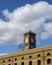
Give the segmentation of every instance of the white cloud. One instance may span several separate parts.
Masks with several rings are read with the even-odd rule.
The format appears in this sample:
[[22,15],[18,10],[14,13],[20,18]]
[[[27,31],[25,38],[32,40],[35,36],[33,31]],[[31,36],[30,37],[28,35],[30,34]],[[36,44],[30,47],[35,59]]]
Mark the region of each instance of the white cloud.
[[45,32],[42,32],[41,35],[41,39],[46,39],[51,37],[52,39],[52,22],[48,22],[50,23],[45,23],[44,26]]
[[5,55],[7,55],[7,53],[4,53],[0,54],[0,56]]
[[[3,13],[6,18],[7,22],[2,20],[1,18],[0,23],[0,44],[13,43],[20,44],[18,43],[23,43],[23,33],[27,31],[28,31],[28,26],[30,22],[31,27],[30,27],[32,31],[36,32],[37,34],[38,35],[42,37],[40,37],[41,39],[45,37],[43,36],[46,35],[46,39],[48,37],[49,38],[49,36],[48,36],[47,36],[46,32],[49,34],[51,34],[52,36],[51,32],[52,34],[51,28],[52,30],[52,24],[47,23],[49,24],[47,24],[45,20],[48,19],[52,19],[52,5],[51,5],[44,1],[41,1],[37,3],[30,5],[32,4],[26,4],[26,5],[16,9],[12,12],[11,13],[8,9],[4,10],[3,9]],[[39,31],[41,34],[42,35],[39,35]],[[42,34],[42,30],[44,28],[43,32]],[[46,31],[45,33],[45,29]]]
[[49,34],[46,32],[42,32],[41,35],[41,39],[45,39],[49,38]]
[[46,24],[45,23],[44,27],[47,32],[52,35],[52,22],[50,22]]

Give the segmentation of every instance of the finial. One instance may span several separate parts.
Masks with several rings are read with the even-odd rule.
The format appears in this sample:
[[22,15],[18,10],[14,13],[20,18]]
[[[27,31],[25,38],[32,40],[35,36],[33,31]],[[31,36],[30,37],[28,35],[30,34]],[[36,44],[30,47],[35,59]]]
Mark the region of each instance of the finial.
[[29,25],[29,33],[30,31],[30,23]]

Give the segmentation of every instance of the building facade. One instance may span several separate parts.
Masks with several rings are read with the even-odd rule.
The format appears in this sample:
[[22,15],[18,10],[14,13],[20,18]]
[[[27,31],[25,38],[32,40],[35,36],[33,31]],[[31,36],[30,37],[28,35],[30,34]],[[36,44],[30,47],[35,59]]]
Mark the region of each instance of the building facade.
[[30,32],[25,33],[24,36],[24,51],[14,53],[6,55],[0,56],[0,65],[52,65],[52,46],[49,46],[40,48],[36,48],[36,34],[34,34],[34,33],[30,31]]

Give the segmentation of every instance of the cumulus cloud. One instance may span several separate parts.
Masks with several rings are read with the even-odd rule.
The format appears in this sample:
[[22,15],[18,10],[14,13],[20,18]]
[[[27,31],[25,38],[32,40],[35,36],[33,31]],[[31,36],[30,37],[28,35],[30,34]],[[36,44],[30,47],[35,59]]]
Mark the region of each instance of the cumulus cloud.
[[42,32],[41,35],[41,39],[45,39],[49,38],[49,34],[46,32]]
[[45,23],[44,26],[44,28],[45,32],[42,32],[41,35],[42,40],[43,39],[52,38],[52,23],[50,21],[49,23]]
[[45,23],[44,27],[46,31],[50,34],[52,34],[52,23],[50,22],[46,24]]
[[[23,43],[23,35],[25,31],[26,33],[29,29],[28,25],[29,26],[30,23],[30,27],[33,32],[37,33],[37,37],[38,39],[38,35],[41,39],[45,39],[46,37],[46,39],[50,37],[51,36],[47,36],[49,35],[47,34],[52,35],[52,10],[52,5],[51,5],[48,3],[44,1],[40,1],[40,2],[35,3],[31,5],[32,4],[27,4],[24,6],[22,6],[16,9],[12,12],[11,12],[7,9],[3,10],[3,15],[6,17],[4,18],[8,21],[5,21],[1,19],[0,20],[0,44],[14,43],[19,44],[19,43]],[[47,19],[51,20],[51,22],[50,23],[46,23],[46,19]]]
[[4,53],[0,54],[0,56],[5,55],[7,55],[7,53]]

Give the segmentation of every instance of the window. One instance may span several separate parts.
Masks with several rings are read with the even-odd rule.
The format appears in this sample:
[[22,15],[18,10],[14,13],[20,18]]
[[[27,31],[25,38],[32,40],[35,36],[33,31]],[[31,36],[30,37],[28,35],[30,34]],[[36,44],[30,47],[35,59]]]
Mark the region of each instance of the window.
[[24,59],[24,57],[21,58]]
[[15,62],[17,59],[18,58],[15,58]]
[[29,58],[32,58],[32,56],[29,56]]
[[17,65],[17,63],[14,63],[14,65]]
[[24,62],[21,62],[21,65],[24,65]]
[[47,55],[52,55],[49,53],[47,53]]
[[51,64],[51,59],[47,59],[47,64]]
[[29,65],[32,65],[32,61],[29,61]]
[[5,62],[5,60],[2,61]]
[[37,65],[41,65],[41,60],[38,60],[37,63]]
[[40,57],[42,55],[38,54],[37,57]]
[[12,64],[7,64],[10,65]]
[[12,59],[7,60],[10,62],[11,60]]

